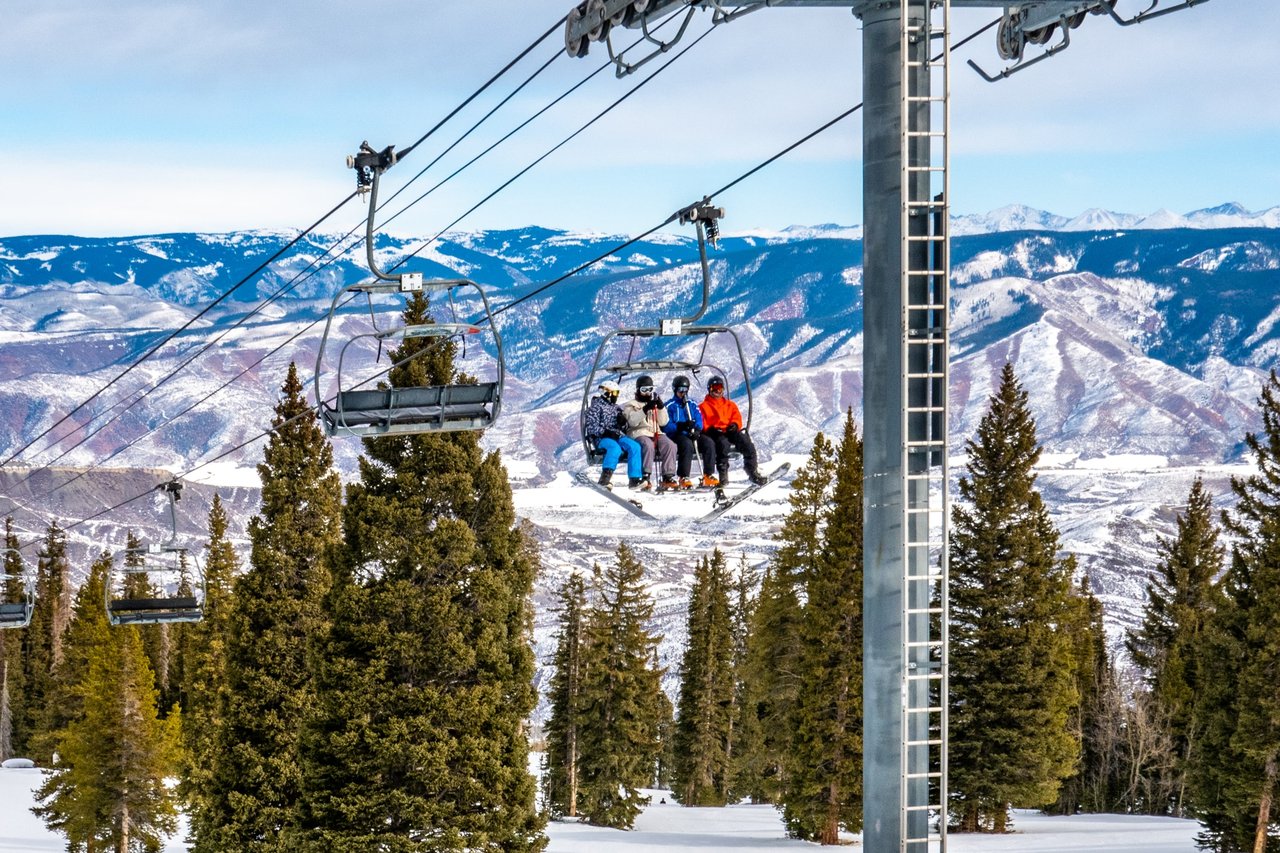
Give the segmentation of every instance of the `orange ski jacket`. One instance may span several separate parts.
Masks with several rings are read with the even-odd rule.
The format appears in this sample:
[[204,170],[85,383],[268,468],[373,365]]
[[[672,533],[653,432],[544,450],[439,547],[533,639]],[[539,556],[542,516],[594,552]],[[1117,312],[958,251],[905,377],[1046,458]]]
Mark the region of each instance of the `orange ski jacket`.
[[707,396],[699,406],[703,419],[703,430],[716,429],[724,430],[731,424],[736,424],[740,430],[743,426],[742,418],[738,406],[726,397],[716,398]]

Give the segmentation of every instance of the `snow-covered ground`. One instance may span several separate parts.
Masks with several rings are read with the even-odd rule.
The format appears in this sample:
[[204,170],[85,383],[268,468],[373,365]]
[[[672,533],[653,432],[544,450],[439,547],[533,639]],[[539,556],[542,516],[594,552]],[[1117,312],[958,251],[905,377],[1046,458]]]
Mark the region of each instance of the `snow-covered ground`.
[[[706,853],[773,850],[820,849],[815,845],[786,838],[778,812],[770,806],[737,805],[725,808],[685,808],[673,803],[667,792],[651,791],[653,802],[638,818],[635,830],[628,832],[592,827],[574,822],[554,822],[548,826],[548,853],[678,853],[685,850]],[[1078,853],[1197,853],[1193,840],[1199,825],[1192,821],[1167,818],[1112,816],[1049,817],[1029,812],[1017,812],[1012,833],[1001,836],[950,835],[948,848],[959,853]],[[40,769],[0,769],[0,853],[51,853],[65,849],[63,838],[47,830],[29,810],[34,801],[32,792],[40,784]],[[179,836],[167,843],[164,853],[187,851]]]

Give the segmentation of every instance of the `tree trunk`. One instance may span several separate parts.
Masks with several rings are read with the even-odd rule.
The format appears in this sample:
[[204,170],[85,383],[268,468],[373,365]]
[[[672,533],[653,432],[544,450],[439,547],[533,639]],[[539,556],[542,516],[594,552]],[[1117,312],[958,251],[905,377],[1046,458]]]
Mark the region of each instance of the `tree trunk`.
[[578,756],[576,731],[576,727],[569,732],[568,743],[569,753],[568,757],[567,782],[567,792],[566,817],[577,817],[576,804],[578,785],[578,771],[577,760]]
[[129,812],[127,802],[123,802],[121,805],[119,830],[117,847],[115,853],[129,853]]
[[833,780],[828,789],[827,808],[824,822],[820,834],[820,844],[825,845],[839,845],[839,793],[838,782]]
[[1273,752],[1268,758],[1265,765],[1265,776],[1259,808],[1253,853],[1264,853],[1267,845],[1269,824],[1277,773],[1277,755]]

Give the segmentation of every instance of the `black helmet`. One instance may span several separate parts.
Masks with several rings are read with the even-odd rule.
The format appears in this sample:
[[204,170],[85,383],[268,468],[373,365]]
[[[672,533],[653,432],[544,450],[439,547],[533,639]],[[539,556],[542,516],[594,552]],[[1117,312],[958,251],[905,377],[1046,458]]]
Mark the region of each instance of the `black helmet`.
[[681,390],[687,391],[690,387],[690,381],[688,377],[683,375],[677,375],[672,382],[672,389],[677,392]]
[[638,391],[644,388],[648,388],[651,393],[654,385],[653,378],[648,375],[642,375],[636,378],[636,389]]
[[725,388],[725,382],[723,378],[719,376],[712,376],[707,383],[708,390],[716,387]]

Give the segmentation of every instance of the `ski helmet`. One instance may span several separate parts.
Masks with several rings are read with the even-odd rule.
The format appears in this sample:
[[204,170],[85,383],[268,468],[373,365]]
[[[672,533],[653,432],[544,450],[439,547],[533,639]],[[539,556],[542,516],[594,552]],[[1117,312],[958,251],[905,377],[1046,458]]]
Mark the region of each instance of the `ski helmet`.
[[709,391],[717,387],[723,390],[725,387],[725,382],[723,378],[719,376],[712,376],[707,383],[707,387]]
[[654,385],[653,379],[648,375],[640,375],[636,381],[636,387],[637,391],[647,388],[650,394],[652,393]]
[[607,393],[616,394],[620,393],[620,386],[614,380],[605,380],[597,387],[601,390]]
[[690,387],[690,381],[688,377],[683,375],[677,375],[672,382],[672,388],[675,393],[683,390],[687,392]]

